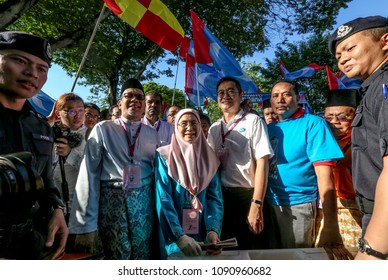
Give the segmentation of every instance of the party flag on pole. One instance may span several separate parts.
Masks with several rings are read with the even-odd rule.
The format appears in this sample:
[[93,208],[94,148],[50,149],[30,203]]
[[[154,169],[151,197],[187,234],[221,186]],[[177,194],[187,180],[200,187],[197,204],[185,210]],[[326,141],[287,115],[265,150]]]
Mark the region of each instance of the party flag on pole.
[[289,72],[282,61],[280,61],[280,68],[282,75],[284,79],[293,81],[299,78],[311,77],[312,76],[318,71],[322,70],[325,67],[319,65],[315,63],[311,63],[308,65],[298,70],[293,72]]
[[[190,47],[188,52],[194,57],[195,64],[194,71],[193,93],[202,97],[210,97],[215,100],[217,100],[216,91],[216,85],[220,78],[227,76],[233,77],[239,81],[244,92],[249,93],[257,93],[258,91],[257,85],[254,82],[241,68],[241,67],[234,57],[210,31],[194,12],[193,10],[190,10],[192,22],[193,48]],[[193,101],[196,99],[190,99]]]
[[114,14],[126,22],[141,33],[146,37],[161,47],[172,52],[175,51],[184,38],[184,31],[178,21],[168,8],[159,0],[104,0],[105,4],[111,9]]

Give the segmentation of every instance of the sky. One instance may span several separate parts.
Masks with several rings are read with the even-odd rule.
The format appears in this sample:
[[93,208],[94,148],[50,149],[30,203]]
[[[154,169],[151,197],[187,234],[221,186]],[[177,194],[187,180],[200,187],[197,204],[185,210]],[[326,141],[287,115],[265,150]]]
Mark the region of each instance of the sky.
[[[342,24],[359,17],[371,16],[375,15],[388,16],[388,4],[387,0],[354,0],[348,4],[348,8],[340,10],[336,22],[338,23],[333,26],[335,28]],[[48,80],[42,89],[46,93],[54,99],[58,98],[62,94],[71,91],[76,77],[69,77],[64,70],[59,66],[54,64],[50,69]],[[180,90],[184,90],[184,71],[185,63],[180,60],[178,68],[172,69],[176,76],[177,77],[162,77],[153,81],[159,84],[168,86],[170,88],[176,88]],[[257,53],[253,56],[243,60],[249,62],[263,63],[263,58],[266,57],[270,59],[274,58],[274,46],[279,41],[275,38],[272,38],[272,44],[264,53]],[[90,95],[90,87],[81,86],[77,84],[74,89],[74,93],[80,95],[87,102]],[[165,63],[160,63],[159,68],[163,69],[167,67]]]

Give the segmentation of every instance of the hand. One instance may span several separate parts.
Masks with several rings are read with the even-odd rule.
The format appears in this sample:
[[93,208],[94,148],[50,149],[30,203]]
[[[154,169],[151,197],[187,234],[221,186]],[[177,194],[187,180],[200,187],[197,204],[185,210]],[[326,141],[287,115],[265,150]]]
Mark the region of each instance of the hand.
[[71,148],[69,144],[68,145],[68,140],[65,138],[58,138],[54,144],[55,152],[60,156],[64,157],[68,156],[71,151]]
[[75,250],[78,252],[82,252],[93,253],[97,236],[97,231],[93,232],[84,234],[77,234],[75,240]]
[[251,231],[255,234],[258,234],[263,230],[264,226],[264,222],[262,210],[262,206],[255,204],[256,203],[251,203],[251,205],[247,219],[247,222]]
[[57,102],[55,102],[51,112],[50,113],[47,117],[47,119],[48,123],[52,126],[55,122],[60,121],[60,119],[59,115],[56,114],[56,108]]
[[323,246],[323,247],[327,254],[329,259],[332,260],[336,260],[334,259],[341,260],[353,260],[354,258],[352,254],[345,248],[343,244],[327,244]]
[[48,225],[48,233],[46,241],[45,246],[50,248],[53,245],[56,238],[59,239],[59,245],[58,247],[52,256],[51,259],[58,259],[64,252],[69,232],[67,227],[63,210],[59,209],[55,209],[51,218]]
[[339,260],[353,260],[354,258],[352,254],[344,247],[342,239],[337,226],[334,227],[328,226],[324,224],[318,245],[318,247],[323,247],[325,250],[330,260],[338,259]]
[[201,250],[202,252],[200,245],[192,238],[186,235],[182,235],[176,242],[178,246],[185,255],[186,256],[197,256],[201,255]]
[[[213,231],[209,231],[206,238],[206,243],[215,244],[220,241],[217,233]],[[207,255],[217,255],[221,253],[222,252],[222,248],[218,247],[214,247],[216,248],[208,249],[207,250]]]

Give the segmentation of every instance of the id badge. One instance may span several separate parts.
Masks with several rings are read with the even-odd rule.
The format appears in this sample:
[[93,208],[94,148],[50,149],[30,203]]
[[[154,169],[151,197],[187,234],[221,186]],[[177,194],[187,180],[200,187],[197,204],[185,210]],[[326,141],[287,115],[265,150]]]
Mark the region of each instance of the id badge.
[[135,161],[134,161],[132,163],[124,167],[123,174],[123,190],[125,190],[135,188],[140,188],[141,186],[141,172],[140,163]]
[[227,161],[228,159],[228,149],[224,148],[226,147],[221,147],[217,150],[216,154],[218,158],[220,161],[222,170],[225,170]]
[[199,212],[194,209],[183,209],[182,222],[182,227],[184,231],[185,234],[198,234],[199,232]]

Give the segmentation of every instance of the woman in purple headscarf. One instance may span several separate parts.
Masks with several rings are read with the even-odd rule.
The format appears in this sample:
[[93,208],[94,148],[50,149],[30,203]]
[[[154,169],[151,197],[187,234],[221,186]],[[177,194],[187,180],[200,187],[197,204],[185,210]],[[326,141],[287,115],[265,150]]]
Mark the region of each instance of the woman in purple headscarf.
[[[160,239],[162,250],[162,259],[174,253],[181,252],[187,256],[201,255],[201,248],[198,242],[210,243],[214,244],[219,241],[221,230],[223,214],[223,202],[219,176],[217,171],[220,163],[214,152],[209,146],[202,131],[200,119],[197,111],[190,109],[183,109],[178,112],[175,118],[175,126],[170,145],[164,146],[157,149],[155,172],[156,176],[157,209],[161,232]],[[208,254],[219,254],[221,250],[213,247],[213,249],[208,249]]]

